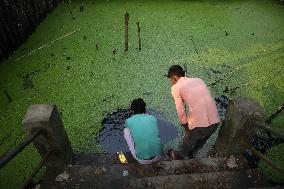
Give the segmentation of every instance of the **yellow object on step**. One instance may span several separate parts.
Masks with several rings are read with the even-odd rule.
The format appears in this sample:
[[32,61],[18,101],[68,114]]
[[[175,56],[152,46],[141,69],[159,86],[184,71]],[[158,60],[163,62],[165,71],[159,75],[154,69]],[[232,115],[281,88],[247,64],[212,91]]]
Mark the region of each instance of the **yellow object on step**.
[[128,163],[126,158],[122,151],[118,152],[117,152],[119,160],[122,164]]

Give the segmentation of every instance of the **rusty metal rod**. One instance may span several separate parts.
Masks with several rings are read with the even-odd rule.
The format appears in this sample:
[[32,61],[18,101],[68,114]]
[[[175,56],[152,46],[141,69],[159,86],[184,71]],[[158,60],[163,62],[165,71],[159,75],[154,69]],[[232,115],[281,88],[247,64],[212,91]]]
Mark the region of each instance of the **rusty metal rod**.
[[255,126],[260,128],[279,137],[280,139],[284,140],[284,133],[282,133],[276,129],[270,127],[265,125],[264,123],[259,122],[255,122],[254,124]]
[[266,120],[266,123],[271,123],[272,120],[279,114],[283,111],[284,107],[284,103],[278,107],[276,111],[269,116]]
[[127,12],[125,15],[125,51],[128,51],[128,27],[129,19],[129,15]]
[[33,168],[32,173],[25,181],[21,187],[19,188],[24,189],[28,188],[28,187],[33,180],[33,179],[42,167],[44,164],[48,159],[52,151],[50,149],[45,155],[41,161]]
[[15,147],[15,148],[10,151],[0,159],[0,169],[5,165],[11,160],[19,153],[28,145],[36,138],[41,134],[42,134],[42,130],[40,129],[39,129],[36,131],[28,138],[20,144]]
[[281,167],[277,165],[273,162],[266,156],[262,154],[262,153],[258,151],[254,148],[247,144],[243,142],[241,142],[242,145],[248,149],[256,156],[267,163],[269,165],[273,168],[280,172],[280,173],[284,175],[284,168]]

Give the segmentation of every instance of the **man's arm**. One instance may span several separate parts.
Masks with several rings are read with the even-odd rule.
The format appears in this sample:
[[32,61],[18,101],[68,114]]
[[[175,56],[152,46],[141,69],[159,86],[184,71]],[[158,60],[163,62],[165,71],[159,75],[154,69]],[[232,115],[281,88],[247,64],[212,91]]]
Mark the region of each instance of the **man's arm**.
[[126,119],[124,126],[124,128],[129,128],[127,122],[127,121]]
[[182,125],[188,124],[187,123],[187,119],[184,108],[184,103],[180,95],[180,94],[179,90],[172,88],[172,91],[171,92],[175,102],[177,113],[180,121]]

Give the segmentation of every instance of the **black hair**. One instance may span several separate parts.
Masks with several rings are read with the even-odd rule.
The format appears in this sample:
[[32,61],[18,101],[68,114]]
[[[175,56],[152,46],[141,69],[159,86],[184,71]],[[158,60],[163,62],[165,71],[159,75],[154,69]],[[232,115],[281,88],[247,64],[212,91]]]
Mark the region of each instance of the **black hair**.
[[170,67],[168,71],[167,77],[169,78],[175,75],[176,76],[180,77],[184,77],[185,75],[185,73],[183,69],[180,65],[174,65]]
[[130,109],[135,112],[133,113],[135,114],[142,114],[146,112],[146,104],[143,99],[139,98],[138,99],[134,99],[131,103],[131,105]]

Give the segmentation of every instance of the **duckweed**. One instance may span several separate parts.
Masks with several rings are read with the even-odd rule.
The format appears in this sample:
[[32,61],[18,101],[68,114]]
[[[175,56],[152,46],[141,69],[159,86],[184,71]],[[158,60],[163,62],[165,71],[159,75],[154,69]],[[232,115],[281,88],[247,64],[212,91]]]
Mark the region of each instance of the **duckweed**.
[[[227,92],[230,98],[252,98],[258,100],[265,108],[269,116],[283,101],[284,85],[284,19],[283,4],[277,1],[258,1],[254,0],[246,1],[211,1],[207,0],[197,1],[147,1],[136,1],[90,0],[84,2],[84,10],[80,12],[81,1],[72,1],[70,7],[76,19],[72,19],[67,4],[62,3],[40,24],[32,35],[12,54],[10,58],[0,64],[0,155],[2,155],[25,138],[21,121],[29,105],[40,103],[55,103],[58,107],[73,148],[75,153],[91,153],[103,151],[96,143],[96,136],[101,127],[101,122],[105,114],[120,108],[126,108],[132,99],[143,96],[149,107],[163,113],[167,120],[178,126],[178,122],[173,101],[170,95],[170,82],[163,76],[171,64],[180,64],[187,67],[189,76],[203,78],[209,85],[215,97]],[[0,171],[0,188],[16,188],[28,174],[33,166],[40,158],[33,146],[29,146],[25,151]],[[17,58],[79,27],[80,31],[19,60]],[[124,51],[124,13],[129,12],[129,51]],[[284,116],[282,112],[273,122],[272,126],[283,131]],[[140,22],[141,32],[142,50],[138,51],[137,27],[136,22]],[[5,94],[5,89],[13,99],[10,103]],[[284,159],[273,149],[270,154]],[[276,148],[283,151],[282,146]]]

